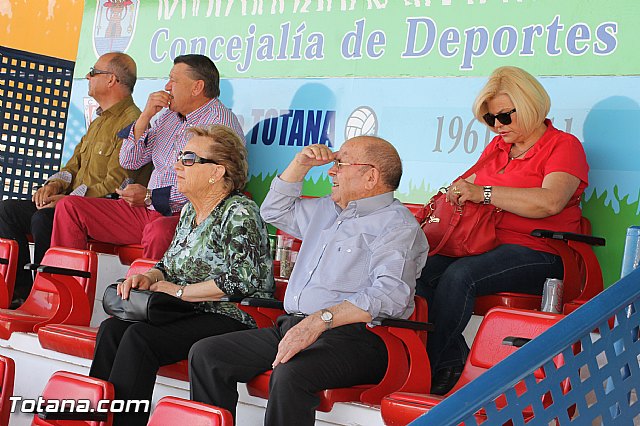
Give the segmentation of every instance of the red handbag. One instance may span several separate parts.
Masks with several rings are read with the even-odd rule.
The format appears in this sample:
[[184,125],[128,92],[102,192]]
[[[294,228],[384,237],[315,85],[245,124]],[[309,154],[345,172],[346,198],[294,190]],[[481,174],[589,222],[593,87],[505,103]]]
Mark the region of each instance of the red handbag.
[[[451,205],[446,199],[447,188],[442,187],[430,200],[424,207],[422,211],[416,215],[429,242],[429,256],[437,254],[452,257],[462,257],[482,254],[500,245],[496,236],[496,222],[499,211],[495,206],[470,202],[466,202],[463,206]],[[470,176],[482,167],[493,155],[476,164],[459,178],[465,178]]]

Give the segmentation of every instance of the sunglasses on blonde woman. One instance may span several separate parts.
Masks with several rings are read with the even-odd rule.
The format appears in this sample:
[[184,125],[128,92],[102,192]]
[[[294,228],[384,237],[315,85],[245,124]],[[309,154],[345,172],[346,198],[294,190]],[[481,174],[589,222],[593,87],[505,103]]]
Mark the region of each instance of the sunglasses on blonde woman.
[[483,117],[485,121],[490,127],[494,127],[496,118],[502,125],[507,125],[511,124],[512,120],[511,116],[516,110],[515,108],[510,111],[496,114],[494,115],[490,113],[486,113]]

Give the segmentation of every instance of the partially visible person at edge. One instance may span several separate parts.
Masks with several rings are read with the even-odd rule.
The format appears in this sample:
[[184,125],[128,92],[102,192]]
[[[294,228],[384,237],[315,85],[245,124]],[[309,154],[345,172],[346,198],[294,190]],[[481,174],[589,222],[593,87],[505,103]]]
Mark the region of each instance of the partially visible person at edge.
[[[19,246],[18,262],[12,308],[18,307],[29,294],[33,283],[32,272],[23,269],[30,260],[27,236],[31,233],[34,243],[34,263],[40,263],[50,245],[56,204],[65,198],[102,197],[114,191],[129,180],[146,186],[151,170],[150,166],[138,171],[125,170],[119,163],[118,157],[123,141],[116,134],[140,115],[140,111],[133,101],[132,94],[137,78],[136,65],[133,59],[126,54],[113,52],[102,55],[85,77],[88,81],[88,95],[94,98],[99,106],[96,119],[92,121],[86,133],[77,144],[71,157],[60,171],[51,176],[33,195],[31,200],[0,200],[0,237],[16,240]],[[79,197],[66,197],[73,194]]]
[[583,146],[577,138],[554,127],[546,117],[550,109],[550,98],[540,83],[526,71],[515,67],[501,67],[494,71],[476,99],[473,108],[474,115],[498,134],[484,150],[478,161],[491,158],[484,166],[469,178],[452,182],[446,197],[452,204],[485,203],[501,209],[496,231],[500,246],[481,255],[458,258],[436,255],[429,258],[417,285],[417,294],[427,297],[430,319],[437,329],[430,334],[427,345],[433,376],[431,393],[442,394],[449,392],[459,378],[469,350],[462,333],[472,314],[475,297],[503,292],[541,294],[545,278],[563,278],[563,266],[559,255],[541,239],[530,236],[530,232],[537,228],[574,232],[580,232],[581,211],[579,200],[588,183],[588,166]]
[[[120,164],[127,169],[136,169],[153,162],[154,169],[147,189],[142,185],[130,185],[120,192],[120,200],[95,200],[71,199],[60,204],[55,217],[52,241],[54,245],[76,248],[85,248],[89,237],[99,241],[121,245],[130,244],[142,244],[144,258],[159,259],[164,254],[173,236],[179,213],[187,198],[176,189],[177,176],[173,166],[177,153],[182,150],[187,141],[187,129],[197,126],[221,124],[232,128],[244,143],[243,131],[236,116],[219,101],[219,73],[214,63],[204,55],[185,55],[176,57],[165,89],[151,94],[139,118],[127,131],[120,134],[125,139],[120,155]],[[150,120],[164,108],[168,108],[158,118],[154,125],[150,128]]]
[[[126,300],[132,288],[164,292],[190,302],[199,302],[200,314],[163,325],[154,325],[142,322],[132,323],[113,318],[106,319],[100,326],[90,375],[111,382],[114,386],[116,398],[126,400],[151,400],[158,367],[186,359],[191,345],[203,338],[233,331],[255,328],[256,324],[250,316],[231,303],[218,301],[223,295],[272,298],[274,287],[272,263],[266,226],[260,216],[258,205],[241,192],[247,180],[247,154],[243,143],[233,130],[220,125],[209,128],[193,128],[189,131],[193,136],[179,155],[175,165],[178,189],[190,200],[183,208],[174,238],[161,261],[146,273],[132,276],[118,286],[118,293]],[[149,413],[129,413],[115,413],[114,424],[131,426],[147,424]]]
[[[390,143],[377,137],[362,136],[348,139],[336,154],[324,145],[312,145],[303,148],[279,177],[275,177],[261,208],[262,217],[284,231],[303,240],[284,298],[285,314],[279,317],[275,327],[243,331],[204,339],[194,345],[189,356],[191,396],[194,400],[220,406],[235,414],[238,400],[237,382],[246,382],[266,371],[272,370],[264,425],[314,425],[319,390],[380,382],[387,369],[387,351],[381,338],[367,330],[366,324],[376,317],[408,318],[414,310],[415,281],[426,260],[428,246],[426,238],[412,214],[393,195],[402,175],[402,165],[398,153]],[[333,182],[331,196],[309,199],[301,198],[303,180],[311,168],[334,162],[328,173]]]

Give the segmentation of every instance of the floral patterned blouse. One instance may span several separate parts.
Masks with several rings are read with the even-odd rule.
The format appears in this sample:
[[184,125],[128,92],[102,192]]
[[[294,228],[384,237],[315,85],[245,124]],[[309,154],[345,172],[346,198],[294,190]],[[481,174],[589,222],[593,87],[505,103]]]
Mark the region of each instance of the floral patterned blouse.
[[[200,225],[196,225],[196,213],[191,203],[187,203],[183,208],[175,234],[170,246],[162,259],[155,267],[162,271],[167,281],[181,285],[186,285],[213,280],[219,288],[229,296],[273,298],[274,284],[272,268],[273,263],[269,247],[269,240],[266,225],[260,216],[259,209],[255,202],[238,192],[234,192],[222,201]],[[228,302],[208,301],[199,303],[203,311],[223,314],[235,319],[251,327],[257,327],[251,316],[237,308],[236,304]]]

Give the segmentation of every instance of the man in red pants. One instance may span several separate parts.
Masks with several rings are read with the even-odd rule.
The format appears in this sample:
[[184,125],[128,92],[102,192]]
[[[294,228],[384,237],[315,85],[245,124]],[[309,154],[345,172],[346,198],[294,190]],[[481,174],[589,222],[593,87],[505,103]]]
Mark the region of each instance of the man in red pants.
[[[187,129],[191,127],[221,124],[230,127],[244,140],[243,131],[235,115],[219,101],[219,73],[214,63],[204,55],[191,55],[176,56],[165,90],[152,93],[138,120],[120,134],[125,139],[120,154],[120,163],[124,168],[134,170],[152,162],[154,167],[148,187],[137,184],[130,185],[118,192],[120,200],[101,200],[66,199],[59,203],[55,214],[52,245],[76,248],[86,248],[88,238],[119,245],[142,244],[144,258],[160,259],[171,242],[181,209],[188,199],[176,189],[177,176],[173,167],[179,153],[187,143]],[[163,110],[154,125],[150,126],[151,118]]]

